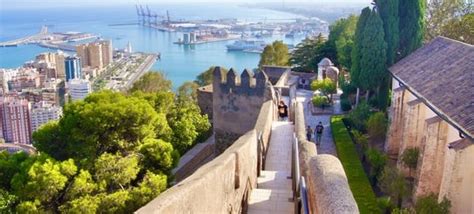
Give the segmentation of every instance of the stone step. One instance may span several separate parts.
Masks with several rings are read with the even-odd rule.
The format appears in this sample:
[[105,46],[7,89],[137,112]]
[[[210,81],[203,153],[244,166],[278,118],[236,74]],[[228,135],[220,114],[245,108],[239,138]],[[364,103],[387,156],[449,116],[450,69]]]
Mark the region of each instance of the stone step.
[[285,190],[291,190],[292,187],[291,182],[292,180],[287,178],[292,175],[291,174],[290,172],[282,171],[261,171],[261,175],[257,179],[257,187],[260,189],[264,189]]
[[251,190],[252,191],[248,205],[248,213],[251,214],[267,213],[270,214],[290,213],[294,213],[294,204],[291,200],[292,196],[292,192],[284,190],[259,189],[258,189]]

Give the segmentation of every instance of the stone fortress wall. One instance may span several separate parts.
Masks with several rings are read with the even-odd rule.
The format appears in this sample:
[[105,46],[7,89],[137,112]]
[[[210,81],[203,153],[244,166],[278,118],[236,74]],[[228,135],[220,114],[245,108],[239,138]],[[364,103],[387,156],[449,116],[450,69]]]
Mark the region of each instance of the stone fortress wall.
[[[278,94],[269,81],[265,73],[261,71],[255,76],[246,69],[239,78],[232,69],[226,75],[221,75],[221,70],[217,67],[214,73],[213,94],[213,115],[216,144],[216,153],[221,154],[188,177],[163,193],[135,213],[245,213],[248,200],[251,190],[257,188],[257,178],[262,168],[271,135],[272,123],[277,120],[276,110],[278,98]],[[306,177],[308,185],[309,202],[311,206],[311,213],[358,213],[358,209],[349,187],[342,165],[337,158],[329,155],[317,155],[315,145],[304,140],[304,126],[303,105],[296,104],[297,111],[290,107],[292,115],[296,115],[296,130],[300,144],[301,173]],[[288,93],[296,95],[295,88],[290,88]],[[289,79],[286,73],[282,78]]]
[[255,126],[260,110],[264,102],[271,100],[277,100],[276,95],[267,76],[264,72],[258,72],[255,76],[252,71],[244,70],[240,76],[232,69],[225,73],[221,71],[220,67],[216,67],[213,74],[213,126],[216,142],[216,154],[220,154],[236,140]]

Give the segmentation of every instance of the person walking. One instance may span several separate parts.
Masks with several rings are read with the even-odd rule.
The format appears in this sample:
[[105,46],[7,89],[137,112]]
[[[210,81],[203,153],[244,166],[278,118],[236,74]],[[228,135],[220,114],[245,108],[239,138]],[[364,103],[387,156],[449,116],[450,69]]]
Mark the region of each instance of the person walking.
[[279,115],[281,121],[286,121],[286,119],[288,116],[288,108],[286,104],[281,100],[279,103],[278,107],[278,111]]
[[311,141],[312,132],[313,132],[310,126],[308,125],[306,129],[306,133],[307,141]]
[[321,120],[317,126],[316,125],[315,131],[315,135],[316,145],[320,145],[323,132],[324,128],[324,125],[323,127]]

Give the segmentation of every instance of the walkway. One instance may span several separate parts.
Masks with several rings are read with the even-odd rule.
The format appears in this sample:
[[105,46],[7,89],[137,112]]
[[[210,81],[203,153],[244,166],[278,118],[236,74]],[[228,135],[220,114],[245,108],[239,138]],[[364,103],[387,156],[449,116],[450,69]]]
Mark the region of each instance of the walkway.
[[265,165],[265,171],[261,171],[261,175],[258,179],[257,189],[252,190],[248,204],[248,214],[289,214],[294,213],[294,203],[290,201],[293,195],[291,181],[291,157],[292,139],[294,130],[294,126],[289,122],[273,122],[272,127],[272,133],[267,154]]
[[[308,126],[309,124],[314,131],[316,125],[321,121],[324,127],[321,144],[317,146],[318,154],[329,154],[333,155],[337,157],[337,154],[334,142],[333,141],[331,129],[330,125],[330,121],[331,115],[312,115],[309,108],[308,109],[307,103],[311,100],[313,93],[312,91],[304,90],[297,90],[297,102],[301,102],[305,105],[304,107],[305,121]],[[337,114],[341,112],[340,109],[339,100],[340,99],[335,99],[335,113]],[[315,142],[314,135],[310,141]],[[336,98],[339,96],[334,96]]]

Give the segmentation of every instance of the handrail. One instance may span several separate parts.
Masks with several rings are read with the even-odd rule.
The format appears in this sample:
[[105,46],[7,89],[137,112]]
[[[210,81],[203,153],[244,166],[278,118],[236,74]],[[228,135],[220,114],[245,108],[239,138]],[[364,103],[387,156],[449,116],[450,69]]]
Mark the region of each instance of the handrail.
[[309,214],[309,205],[308,200],[307,189],[305,179],[302,175],[301,179],[300,188],[301,199],[302,213],[307,214]]
[[294,207],[295,213],[299,214],[300,213],[309,214],[309,206],[308,201],[307,190],[305,180],[303,176],[302,177],[300,172],[299,149],[299,145],[298,140],[295,133],[293,134],[292,151],[292,165],[291,172],[293,192],[293,197]]

